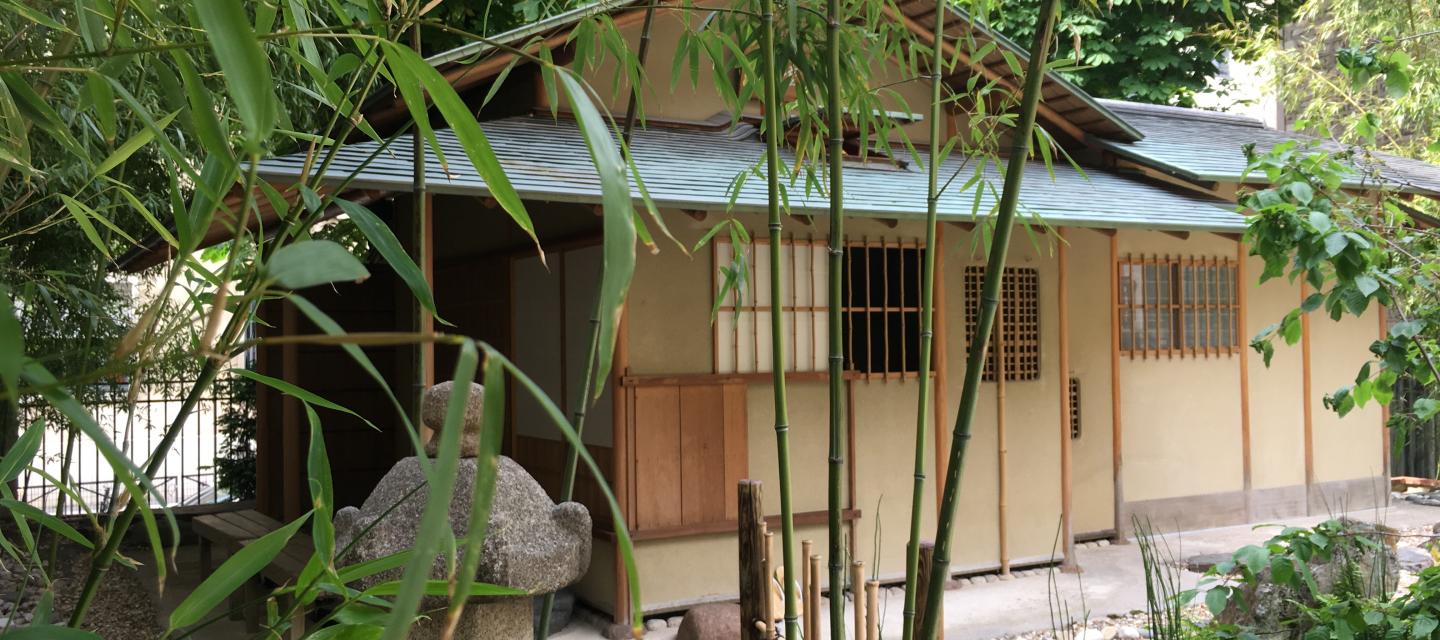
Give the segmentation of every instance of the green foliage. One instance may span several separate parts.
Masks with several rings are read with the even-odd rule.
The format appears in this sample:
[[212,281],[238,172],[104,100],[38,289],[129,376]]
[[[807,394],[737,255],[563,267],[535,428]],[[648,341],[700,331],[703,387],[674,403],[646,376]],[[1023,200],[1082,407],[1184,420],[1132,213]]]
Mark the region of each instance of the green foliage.
[[1294,126],[1383,151],[1431,160],[1438,158],[1440,134],[1440,48],[1435,47],[1435,31],[1440,28],[1440,4],[1407,0],[1328,0],[1307,3],[1299,13],[1297,23],[1283,47],[1274,42],[1255,41],[1252,54],[1263,58],[1271,74],[1272,88]]
[[254,499],[256,487],[256,445],[255,382],[249,379],[234,377],[217,381],[217,394],[228,399],[225,403],[225,408],[215,420],[220,440],[219,449],[214,460],[218,486],[236,500]]
[[[1070,58],[1078,67],[1062,74],[1095,96],[1153,103],[1194,106],[1194,95],[1210,88],[1221,66],[1233,52],[1245,50],[1236,45],[1242,41],[1267,41],[1278,38],[1278,28],[1288,23],[1303,0],[1267,0],[1241,3],[1222,0],[1116,0],[1112,2],[1072,4],[1056,29],[1062,43],[1052,55],[1056,59]],[[1018,0],[1003,3],[988,19],[998,31],[1018,41],[1026,41],[1033,36],[1037,11],[1044,0]],[[1227,9],[1233,10],[1233,20],[1227,17]]]

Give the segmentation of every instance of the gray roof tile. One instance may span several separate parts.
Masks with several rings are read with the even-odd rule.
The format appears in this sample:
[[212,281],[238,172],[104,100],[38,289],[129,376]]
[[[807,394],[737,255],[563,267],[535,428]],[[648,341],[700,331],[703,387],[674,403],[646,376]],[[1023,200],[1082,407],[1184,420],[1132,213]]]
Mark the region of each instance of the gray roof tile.
[[[1245,221],[1225,202],[1096,169],[1079,172],[1064,163],[1053,167],[1053,177],[1041,163],[1028,163],[1020,203],[1020,217],[1039,216],[1051,225],[1109,228],[1125,227],[1176,230],[1242,231]],[[766,205],[765,180],[758,174],[749,175],[730,207],[731,189],[738,176],[753,170],[765,147],[748,124],[728,132],[651,128],[637,131],[632,142],[637,168],[653,201],[659,206],[715,210],[763,211]],[[574,122],[538,117],[517,117],[483,123],[483,127],[510,180],[523,198],[543,201],[600,202],[599,182]],[[845,203],[847,214],[874,217],[917,218],[925,215],[926,174],[916,162],[902,169],[886,162],[845,168]],[[962,158],[949,159],[943,175],[960,174],[938,203],[941,216],[948,220],[972,220],[975,207],[982,218],[995,206],[1002,180],[1001,169],[990,164],[984,171],[986,185],[977,196],[974,188],[958,191],[974,171]],[[448,175],[432,153],[427,161],[429,188],[435,193],[482,196],[490,194],[449,130],[436,131],[450,165]],[[409,191],[411,184],[409,141],[397,141],[359,174],[350,188]],[[379,146],[375,142],[362,142],[344,148],[330,170],[329,182],[337,182],[354,170]],[[291,183],[301,170],[303,154],[262,160],[258,171],[263,178],[280,183]],[[828,203],[824,194],[806,191],[803,178],[788,186],[791,213],[825,214]]]

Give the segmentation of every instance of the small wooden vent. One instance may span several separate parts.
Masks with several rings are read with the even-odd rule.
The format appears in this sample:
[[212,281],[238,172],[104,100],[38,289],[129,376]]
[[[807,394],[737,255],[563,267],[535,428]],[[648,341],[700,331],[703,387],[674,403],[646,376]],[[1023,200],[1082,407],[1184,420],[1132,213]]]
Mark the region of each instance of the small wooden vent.
[[1071,436],[1072,440],[1079,440],[1082,434],[1081,411],[1081,398],[1080,383],[1079,379],[1072,376],[1069,380],[1069,398],[1070,422]]
[[[1001,284],[1001,301],[985,364],[983,380],[996,381],[997,360],[1003,356],[1002,366],[1006,381],[1020,381],[1037,380],[1040,376],[1040,323],[1038,270],[1031,268],[1008,267]],[[985,270],[985,266],[967,266],[964,275],[966,334],[967,344],[973,341],[978,320]]]

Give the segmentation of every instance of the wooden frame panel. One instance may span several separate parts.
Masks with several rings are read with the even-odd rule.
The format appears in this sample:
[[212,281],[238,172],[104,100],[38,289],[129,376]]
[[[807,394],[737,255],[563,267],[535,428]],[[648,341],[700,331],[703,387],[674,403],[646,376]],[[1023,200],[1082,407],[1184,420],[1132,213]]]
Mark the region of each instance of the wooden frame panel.
[[1118,289],[1114,303],[1117,308],[1117,351],[1132,358],[1168,357],[1207,357],[1241,353],[1240,334],[1241,298],[1238,281],[1241,270],[1236,259],[1215,257],[1178,257],[1153,255],[1116,257],[1115,267]]

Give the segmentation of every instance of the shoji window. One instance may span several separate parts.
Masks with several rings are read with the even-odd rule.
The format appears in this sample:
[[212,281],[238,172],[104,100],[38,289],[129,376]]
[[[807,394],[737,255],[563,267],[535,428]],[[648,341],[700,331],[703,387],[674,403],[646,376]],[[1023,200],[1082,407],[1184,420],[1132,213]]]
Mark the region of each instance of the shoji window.
[[[1032,268],[1006,267],[1001,284],[1001,299],[983,372],[983,381],[995,381],[997,376],[997,362],[1002,353],[1006,381],[1039,380],[1041,358],[1039,292],[1038,270]],[[985,266],[967,266],[964,275],[966,338],[967,345],[974,340],[979,315],[981,294],[986,270]]]
[[1213,354],[1234,354],[1239,348],[1237,273],[1235,260],[1222,258],[1152,256],[1142,257],[1127,256],[1118,262],[1120,289],[1119,304],[1121,351],[1133,357],[1166,356],[1199,356]]
[[[746,277],[741,286],[728,292],[718,309],[714,325],[715,373],[762,373],[772,371],[769,239],[757,238],[753,243],[739,248]],[[828,339],[827,308],[828,302],[826,245],[823,240],[792,237],[782,239],[781,275],[787,371],[800,372],[825,371]],[[723,289],[723,272],[737,262],[736,252],[728,240],[714,243],[716,271],[712,296]]]

